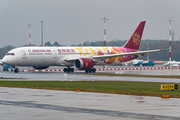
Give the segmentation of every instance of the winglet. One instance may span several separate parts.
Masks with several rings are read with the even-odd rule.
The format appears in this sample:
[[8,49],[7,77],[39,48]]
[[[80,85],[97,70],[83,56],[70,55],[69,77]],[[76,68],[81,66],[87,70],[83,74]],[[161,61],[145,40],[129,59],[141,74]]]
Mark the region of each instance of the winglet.
[[129,40],[128,40],[124,46],[124,47],[138,50],[139,48],[139,47],[141,40],[144,28],[146,21],[142,21],[136,29]]

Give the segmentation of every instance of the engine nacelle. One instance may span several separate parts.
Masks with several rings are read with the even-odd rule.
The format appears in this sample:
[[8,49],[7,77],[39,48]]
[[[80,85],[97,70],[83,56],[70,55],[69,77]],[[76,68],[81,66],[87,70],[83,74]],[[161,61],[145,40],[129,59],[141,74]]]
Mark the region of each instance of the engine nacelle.
[[49,67],[50,66],[33,66],[34,69],[45,69]]
[[94,61],[92,59],[88,58],[78,58],[80,59],[76,59],[74,63],[75,67],[80,70],[87,70],[92,69],[94,65]]

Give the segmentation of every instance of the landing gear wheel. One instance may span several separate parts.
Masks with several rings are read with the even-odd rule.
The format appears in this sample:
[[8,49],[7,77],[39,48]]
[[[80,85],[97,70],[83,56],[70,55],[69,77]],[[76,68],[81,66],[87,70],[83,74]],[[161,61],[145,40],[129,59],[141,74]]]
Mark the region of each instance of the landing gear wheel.
[[89,70],[85,70],[85,71],[87,74]]
[[64,72],[69,72],[67,73],[74,72],[74,68],[67,67],[69,68],[64,68]]
[[64,68],[64,72],[67,72],[67,68]]
[[90,72],[88,73],[95,73],[96,71],[96,69],[94,68],[87,70],[85,70],[86,73]]
[[18,67],[17,69],[16,67],[14,70],[14,73],[18,73],[19,71]]
[[74,68],[70,68],[70,71],[73,72],[74,72]]
[[95,67],[94,69],[93,67],[92,72],[95,73],[96,71]]

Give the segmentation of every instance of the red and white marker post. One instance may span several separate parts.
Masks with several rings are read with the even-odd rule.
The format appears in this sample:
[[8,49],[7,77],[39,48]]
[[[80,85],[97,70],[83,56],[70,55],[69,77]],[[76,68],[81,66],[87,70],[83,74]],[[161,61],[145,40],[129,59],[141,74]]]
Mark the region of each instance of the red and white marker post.
[[29,23],[28,27],[29,25],[29,46],[31,46],[31,29],[30,31],[31,27],[32,26],[34,26]]
[[105,17],[101,19],[104,20],[104,46],[106,46],[106,20],[109,20]]
[[170,66],[171,68],[171,48],[172,34],[172,29],[171,24],[172,20],[171,19],[167,20],[169,21],[169,47],[170,51],[169,49],[169,56]]

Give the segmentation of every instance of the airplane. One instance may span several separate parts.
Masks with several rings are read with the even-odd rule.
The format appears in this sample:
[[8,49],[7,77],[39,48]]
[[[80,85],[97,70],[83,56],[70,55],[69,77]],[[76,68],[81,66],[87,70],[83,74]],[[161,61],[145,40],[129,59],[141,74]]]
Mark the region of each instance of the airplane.
[[64,72],[74,72],[74,68],[71,67],[74,66],[79,70],[85,70],[86,73],[97,72],[93,65],[115,65],[123,63],[140,57],[148,53],[158,52],[162,51],[166,51],[168,49],[160,49],[144,51],[140,51],[139,48],[144,28],[146,21],[142,21],[138,26],[130,38],[125,44],[124,46],[120,47],[106,47],[108,46],[100,47],[39,47],[41,46],[35,47],[21,47],[10,50],[2,59],[3,63],[13,66],[15,74],[16,73],[20,72],[19,71],[17,66],[33,66],[34,69],[45,69],[49,67],[50,66],[65,66],[68,68],[63,68]]
[[0,65],[3,65],[2,59],[0,59]]
[[180,66],[180,62],[174,61],[169,61],[165,63],[164,66],[167,67],[172,67],[170,66],[175,67],[179,67]]

